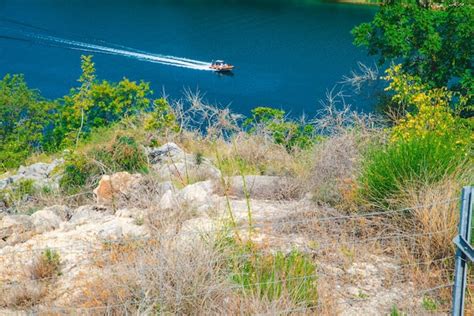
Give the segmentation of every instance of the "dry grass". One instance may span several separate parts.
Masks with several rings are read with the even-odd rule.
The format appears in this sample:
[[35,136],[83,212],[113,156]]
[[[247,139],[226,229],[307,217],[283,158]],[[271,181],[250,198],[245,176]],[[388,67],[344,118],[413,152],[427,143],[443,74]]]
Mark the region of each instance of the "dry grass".
[[313,163],[310,172],[307,176],[306,180],[311,191],[312,191],[314,200],[329,203],[335,205],[345,204],[349,205],[353,204],[352,192],[354,188],[355,179],[361,155],[361,147],[364,140],[358,140],[358,135],[354,132],[348,132],[328,139],[317,145],[314,150]]
[[454,254],[454,247],[452,240],[456,234],[458,225],[459,213],[459,207],[458,202],[460,195],[460,185],[458,180],[448,178],[437,184],[426,187],[420,190],[407,190],[401,200],[401,206],[414,209],[409,214],[395,219],[406,232],[411,232],[420,233],[426,235],[416,240],[416,255],[425,260],[431,259],[435,260],[449,256]]
[[294,301],[290,292],[283,290],[276,299],[261,295],[259,291],[242,291],[238,285],[230,281],[229,274],[233,272],[227,264],[235,250],[209,236],[205,239],[195,238],[185,239],[181,237],[171,238],[162,238],[153,239],[145,242],[128,241],[118,244],[108,244],[98,253],[96,265],[100,270],[80,284],[78,299],[70,304],[75,307],[89,308],[93,313],[95,308],[101,308],[111,315],[136,314],[210,315],[224,314],[228,315],[245,314],[273,314],[285,311],[294,311],[298,313],[307,313],[312,311],[307,305]]
[[226,313],[226,300],[232,298],[232,294],[221,271],[222,267],[217,263],[222,255],[206,244],[200,241],[182,240],[176,239],[170,240],[154,240],[141,245],[125,244],[106,248],[100,254],[103,260],[100,264],[101,269],[100,275],[81,286],[82,301],[75,302],[84,307],[92,307],[108,305],[115,306],[116,313],[121,314],[128,312],[135,314],[166,313],[191,315]]
[[35,258],[32,263],[28,268],[26,272],[29,279],[25,280],[9,282],[5,284],[0,284],[0,306],[15,309],[23,309],[33,307],[45,302],[50,291],[50,286],[53,284],[60,273],[60,260],[58,252],[46,250]]
[[[193,118],[205,118],[204,134],[183,129],[179,133],[163,135],[139,132],[138,138],[143,144],[175,142],[187,152],[210,158],[225,176],[264,175],[275,175],[283,177],[268,198],[274,200],[300,199],[307,191],[313,195],[313,202],[272,224],[277,236],[304,236],[308,248],[317,260],[347,269],[356,261],[370,262],[370,255],[386,256],[405,266],[398,275],[393,276],[394,281],[413,282],[415,288],[423,289],[451,282],[452,261],[440,259],[453,256],[452,239],[457,230],[459,189],[459,180],[449,178],[435,185],[427,186],[420,190],[407,189],[392,205],[413,210],[395,215],[383,215],[366,218],[344,218],[363,208],[357,198],[357,176],[362,155],[368,143],[383,135],[369,118],[358,116],[346,109],[339,111],[329,108],[326,116],[314,124],[328,136],[310,150],[289,152],[283,147],[272,143],[263,135],[250,135],[238,130],[228,110],[217,110],[203,103],[199,97],[188,96]],[[158,204],[163,193],[159,185],[164,180],[154,173],[144,176],[140,189],[125,200],[120,207],[136,207],[142,209],[144,224],[151,230],[151,238],[148,242],[126,241],[105,245],[94,258],[98,273],[87,276],[79,287],[80,295],[70,306],[89,308],[107,306],[106,313],[111,315],[132,314],[273,314],[295,309],[295,314],[312,313],[295,303],[284,293],[276,300],[269,300],[255,294],[237,292],[228,277],[228,271],[223,263],[229,257],[226,248],[215,249],[215,240],[203,240],[194,236],[178,236],[185,221],[195,216],[195,210],[185,205],[178,205],[170,210],[162,210]],[[19,286],[7,293],[2,293],[1,304],[5,306],[32,306],[39,303],[45,294],[44,284],[35,281],[31,286]],[[344,284],[346,275],[339,276],[338,280],[327,277],[318,282],[319,310],[313,312],[328,316],[337,313],[334,292],[334,284]],[[42,193],[23,205],[29,209],[55,204],[83,205],[91,197],[87,194],[64,198],[59,194]],[[58,266],[40,256],[31,269],[32,280],[57,276]],[[90,146],[108,142],[125,129],[132,133],[142,130],[130,121],[78,148],[85,153]],[[449,302],[449,289],[437,292],[436,300]],[[410,238],[387,239],[383,237],[394,235]],[[331,216],[339,219],[327,221],[320,220]],[[189,124],[182,114],[182,126]],[[229,194],[226,188],[221,188],[222,194]],[[444,203],[447,199],[455,202]]]
[[32,282],[22,282],[17,284],[6,286],[4,287],[0,285],[0,306],[13,309],[22,309],[32,307],[42,302],[43,298],[47,295],[47,287],[42,282],[34,281]]
[[61,263],[59,253],[53,250],[47,249],[35,259],[31,267],[30,271],[30,275],[33,280],[52,279],[60,274]]

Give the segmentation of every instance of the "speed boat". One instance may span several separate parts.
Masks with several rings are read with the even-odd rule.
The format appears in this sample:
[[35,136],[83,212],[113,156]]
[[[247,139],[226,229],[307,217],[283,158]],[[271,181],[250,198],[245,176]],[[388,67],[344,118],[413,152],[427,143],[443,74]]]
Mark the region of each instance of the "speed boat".
[[215,60],[217,61],[213,61],[209,67],[210,68],[216,72],[231,72],[234,68],[234,66],[230,64],[225,63],[223,60]]

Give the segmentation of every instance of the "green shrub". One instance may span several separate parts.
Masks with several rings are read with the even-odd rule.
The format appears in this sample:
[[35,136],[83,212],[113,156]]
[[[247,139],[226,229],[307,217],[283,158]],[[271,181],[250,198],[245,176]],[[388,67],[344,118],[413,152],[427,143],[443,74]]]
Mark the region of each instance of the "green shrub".
[[[78,144],[79,140],[86,138],[95,130],[102,127],[106,127],[127,117],[136,115],[150,109],[152,92],[148,83],[131,81],[125,78],[117,83],[97,80],[92,56],[81,56],[81,63],[82,73],[79,79],[80,86],[72,89],[68,95],[56,100],[48,100],[43,98],[37,90],[29,89],[22,75],[6,75],[0,82],[0,172],[19,167],[32,153],[53,152]],[[156,102],[155,106],[162,114],[164,120],[170,121],[172,113],[168,108],[164,108],[162,103]]]
[[177,123],[176,116],[166,99],[162,98],[153,101],[153,109],[152,111],[145,120],[145,130],[152,131],[158,131],[164,134],[168,132],[179,132],[179,127]]
[[94,175],[97,180],[101,172],[100,168],[95,164],[90,161],[86,156],[77,154],[73,154],[66,158],[64,167],[64,171],[59,183],[61,188],[68,193],[74,193],[78,191],[82,188],[86,186],[90,186],[94,185],[96,181],[93,181]]
[[252,117],[248,119],[244,122],[244,127],[247,127],[250,133],[262,132],[269,135],[276,144],[283,145],[288,150],[290,150],[297,147],[302,149],[310,147],[314,142],[314,128],[312,125],[301,122],[290,120],[285,117],[285,111],[267,107],[257,107],[252,110]]
[[296,250],[294,250],[287,254],[280,252],[274,254],[257,252],[253,245],[248,245],[237,249],[239,249],[230,260],[231,270],[231,280],[238,285],[244,291],[272,301],[279,300],[283,295],[287,295],[295,304],[304,304],[308,306],[317,304],[318,299],[316,269],[308,256]]
[[400,311],[396,305],[393,305],[390,312],[390,316],[404,316],[405,314],[401,311]]
[[51,136],[47,128],[54,121],[54,110],[57,106],[56,102],[46,100],[42,98],[38,91],[29,88],[26,83],[23,75],[7,75],[0,80],[0,172],[10,169],[16,168],[22,164],[28,156],[49,146],[51,142]]
[[60,181],[61,188],[67,192],[73,193],[84,187],[92,187],[96,185],[101,175],[105,173],[113,173],[121,171],[126,171],[132,173],[140,172],[144,173],[148,172],[148,162],[147,157],[143,150],[133,137],[122,135],[118,135],[111,145],[106,146],[99,144],[96,145],[83,154],[72,154],[66,160],[63,176]]
[[420,137],[414,137],[407,140],[402,138],[382,146],[375,146],[366,154],[359,179],[360,193],[361,197],[374,205],[385,206],[399,194],[409,188],[418,188],[424,185],[435,183],[441,180],[446,176],[453,174],[469,162],[466,156],[466,150],[459,146],[466,146],[455,142],[457,136],[448,134],[440,135],[430,133]]
[[28,197],[34,195],[36,191],[33,179],[25,179],[16,182],[12,184],[7,188],[0,191],[0,202],[8,207],[12,206],[16,203],[24,200]]
[[144,151],[133,137],[122,135],[117,136],[112,144],[104,149],[103,147],[99,146],[95,147],[89,152],[89,156],[104,166],[106,172],[111,172],[127,171],[132,173],[136,172],[140,172],[144,173],[148,172],[148,162],[147,157]]
[[148,170],[148,160],[146,155],[144,151],[133,137],[127,136],[118,136],[113,144],[110,152],[112,160],[114,164],[114,171],[142,172],[146,173]]
[[438,303],[435,299],[428,296],[424,296],[423,299],[422,304],[423,308],[427,311],[436,311],[438,307]]

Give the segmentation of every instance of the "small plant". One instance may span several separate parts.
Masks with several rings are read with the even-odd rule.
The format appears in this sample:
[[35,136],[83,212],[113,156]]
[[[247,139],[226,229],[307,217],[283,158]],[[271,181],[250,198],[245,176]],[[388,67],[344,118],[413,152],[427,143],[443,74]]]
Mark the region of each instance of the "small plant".
[[197,152],[195,155],[195,162],[197,165],[201,165],[203,163],[204,159],[204,157],[202,152]]
[[267,107],[257,107],[251,111],[253,116],[244,122],[244,127],[248,127],[250,133],[257,133],[262,132],[270,136],[275,143],[283,146],[288,150],[295,148],[309,148],[314,142],[314,133],[315,131],[313,126],[304,122],[289,120],[285,117],[285,111]]
[[436,311],[438,307],[438,305],[437,301],[433,298],[426,296],[424,297],[423,298],[422,305],[425,310],[430,311]]
[[316,268],[309,258],[304,254],[296,250],[294,250],[287,254],[280,252],[274,254],[266,253],[258,253],[253,244],[247,244],[238,250],[235,257],[231,259],[230,263],[232,272],[231,280],[238,285],[244,292],[248,292],[271,301],[278,300],[285,294],[296,304],[302,303],[308,306],[316,305],[318,296],[317,285]]
[[77,153],[69,155],[66,160],[63,176],[60,181],[61,188],[69,193],[73,193],[86,186],[95,186],[102,174],[122,171],[148,173],[148,161],[145,153],[137,141],[132,137],[124,135],[118,135],[111,145],[106,146],[98,144],[90,149],[85,153]]
[[396,305],[392,306],[390,313],[390,316],[404,316],[405,314],[398,309]]
[[36,192],[34,185],[34,180],[30,179],[26,179],[15,182],[8,188],[0,191],[0,203],[4,204],[8,207],[15,205],[18,203],[23,201],[29,197],[34,195]]
[[101,174],[101,171],[98,166],[89,161],[86,156],[77,154],[73,154],[68,156],[65,163],[64,171],[59,183],[61,188],[68,193],[75,193],[88,184],[93,176],[97,176]]
[[114,171],[118,171],[141,172],[146,173],[148,170],[148,165],[147,158],[143,150],[134,138],[129,136],[117,136],[116,140],[109,151],[112,161],[111,161],[114,166]]
[[36,260],[33,265],[31,271],[31,278],[34,280],[38,280],[51,278],[60,275],[60,268],[61,262],[59,253],[56,250],[46,249]]
[[139,217],[135,219],[134,224],[140,226],[142,226],[145,222],[144,218],[143,217]]

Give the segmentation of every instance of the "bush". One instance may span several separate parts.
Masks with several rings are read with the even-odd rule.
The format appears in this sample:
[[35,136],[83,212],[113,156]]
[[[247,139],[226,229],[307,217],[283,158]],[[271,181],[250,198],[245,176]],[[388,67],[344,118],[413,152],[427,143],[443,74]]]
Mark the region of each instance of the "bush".
[[296,250],[294,250],[287,254],[280,252],[274,254],[258,252],[252,244],[241,247],[236,253],[234,258],[230,259],[232,275],[231,280],[237,284],[243,291],[271,301],[277,301],[286,295],[296,304],[303,304],[310,306],[317,304],[318,294],[317,296],[316,268],[309,258],[305,255]]
[[50,132],[48,129],[52,122],[54,117],[53,112],[57,105],[55,102],[44,100],[37,91],[29,89],[22,75],[6,75],[0,82],[0,171],[17,167],[22,164],[26,158],[34,152],[39,151],[48,146],[51,141]]
[[169,132],[179,132],[179,127],[177,123],[176,116],[166,99],[161,98],[153,101],[153,110],[148,116],[145,120],[145,130],[151,131],[156,130],[163,134],[167,134]]
[[92,187],[97,184],[101,175],[105,173],[112,173],[122,171],[127,171],[131,173],[139,172],[144,173],[148,172],[148,162],[147,157],[144,151],[133,137],[122,135],[118,135],[112,144],[104,147],[104,144],[98,144],[82,154],[76,153],[69,156],[66,160],[64,172],[63,176],[60,181],[60,186],[67,192],[73,193],[84,187]]
[[145,173],[148,172],[148,162],[147,157],[144,151],[133,137],[124,135],[119,135],[111,145],[105,149],[96,146],[90,153],[90,156],[105,166],[106,170],[110,172],[127,171],[132,173],[139,172]]
[[283,145],[288,150],[295,148],[302,148],[302,149],[310,147],[314,141],[314,128],[312,125],[297,121],[289,120],[285,117],[285,111],[267,107],[257,107],[251,111],[253,116],[244,122],[244,126],[248,127],[250,133],[262,133],[269,136],[276,144]]
[[[91,56],[81,56],[82,76],[78,79],[82,86],[71,89],[70,94],[56,100],[47,100],[42,97],[39,92],[28,87],[22,75],[6,75],[0,82],[0,171],[18,167],[33,153],[45,152],[50,153],[78,143],[82,138],[86,138],[97,128],[106,127],[127,117],[136,115],[150,109],[152,92],[148,83],[131,81],[125,78],[117,83],[96,80],[95,67]],[[169,114],[165,114],[164,118],[170,120]],[[157,109],[163,109],[158,101]]]
[[56,250],[46,249],[36,260],[33,265],[31,269],[31,278],[35,280],[48,279],[60,275],[60,268],[61,262],[59,253]]
[[409,188],[419,188],[425,185],[438,182],[448,175],[453,174],[467,162],[466,154],[456,142],[456,135],[438,135],[431,133],[422,137],[406,139],[400,139],[395,142],[391,142],[381,147],[377,146],[367,152],[362,168],[362,172],[359,178],[360,192],[361,196],[367,201],[377,205],[385,205],[398,194],[405,191]]
[[92,163],[86,156],[77,154],[73,154],[66,158],[64,167],[64,171],[62,176],[60,180],[60,187],[68,193],[74,193],[78,191],[83,187],[95,184],[96,181],[93,181],[94,176],[96,176],[98,182],[98,177],[101,173],[101,171],[97,165]]
[[474,138],[472,120],[460,118],[456,112],[456,101],[462,97],[444,88],[430,88],[421,82],[419,78],[405,73],[400,66],[396,65],[387,70],[388,90],[393,92],[392,100],[397,103],[403,108],[402,117],[397,119],[397,125],[392,128],[389,142],[381,147],[375,147],[366,155],[362,173],[359,179],[362,197],[371,203],[386,205],[388,201],[395,198],[401,192],[417,189],[437,182],[461,169],[467,164],[471,164],[472,146]]

